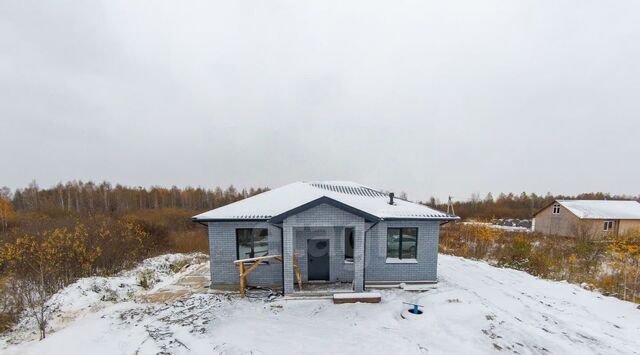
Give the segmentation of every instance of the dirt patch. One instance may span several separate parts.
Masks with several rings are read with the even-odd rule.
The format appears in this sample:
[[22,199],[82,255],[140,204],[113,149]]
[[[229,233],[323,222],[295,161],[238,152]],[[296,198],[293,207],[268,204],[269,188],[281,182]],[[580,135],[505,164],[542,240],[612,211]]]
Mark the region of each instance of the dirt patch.
[[208,291],[207,287],[210,283],[208,275],[209,270],[206,265],[201,265],[182,276],[173,283],[169,285],[143,295],[138,298],[139,301],[145,303],[164,303],[197,293],[204,293]]
[[181,297],[187,296],[193,293],[185,289],[180,290],[161,290],[142,296],[137,300],[143,303],[163,303],[175,300]]

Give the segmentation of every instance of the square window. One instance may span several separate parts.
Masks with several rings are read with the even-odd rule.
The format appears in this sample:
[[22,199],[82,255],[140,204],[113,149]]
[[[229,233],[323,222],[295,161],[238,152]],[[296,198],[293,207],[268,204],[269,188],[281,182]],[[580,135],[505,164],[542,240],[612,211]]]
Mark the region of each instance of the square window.
[[387,243],[387,258],[408,259],[417,259],[417,237],[418,235],[417,228],[388,228]]
[[268,230],[265,228],[242,228],[240,229],[236,229],[237,255],[237,260],[258,257],[268,255],[268,251],[269,247],[268,242]]
[[554,203],[553,208],[552,214],[559,214],[560,212],[560,204],[555,204]]
[[603,229],[604,231],[608,231],[613,230],[613,221],[605,221],[604,223],[604,227]]

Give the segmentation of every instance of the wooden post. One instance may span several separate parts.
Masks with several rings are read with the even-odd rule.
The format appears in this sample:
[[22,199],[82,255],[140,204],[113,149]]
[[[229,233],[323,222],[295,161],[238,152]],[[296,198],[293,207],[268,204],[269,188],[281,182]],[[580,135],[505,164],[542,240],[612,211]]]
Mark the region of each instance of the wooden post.
[[302,284],[301,275],[298,266],[297,257],[295,254],[293,257],[293,263],[295,275],[298,283],[299,289],[301,292],[302,290]]
[[246,281],[246,277],[244,265],[243,263],[239,263],[240,279],[240,295],[243,299],[245,295]]
[[[239,269],[240,285],[240,295],[242,298],[245,297],[247,285],[247,275],[257,268],[264,260],[274,259],[282,262],[282,255],[272,255],[268,256],[249,258],[234,261],[234,264],[238,265]],[[293,260],[295,275],[297,279],[300,290],[302,289],[302,282],[300,273],[297,262],[297,258],[294,254]],[[253,263],[247,268],[245,268],[245,263]]]

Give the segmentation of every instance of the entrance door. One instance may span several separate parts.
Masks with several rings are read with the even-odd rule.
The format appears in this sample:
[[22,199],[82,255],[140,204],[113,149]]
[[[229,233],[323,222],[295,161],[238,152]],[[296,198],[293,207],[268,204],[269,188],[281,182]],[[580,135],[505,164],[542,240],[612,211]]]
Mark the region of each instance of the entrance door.
[[307,247],[308,257],[308,280],[323,280],[330,281],[330,272],[329,239],[309,239]]

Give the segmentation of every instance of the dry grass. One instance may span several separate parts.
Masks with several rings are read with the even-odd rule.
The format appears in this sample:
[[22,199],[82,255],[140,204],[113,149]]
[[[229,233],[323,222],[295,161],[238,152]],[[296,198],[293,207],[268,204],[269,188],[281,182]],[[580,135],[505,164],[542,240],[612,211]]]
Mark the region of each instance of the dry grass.
[[619,255],[612,252],[611,246],[614,240],[597,238],[549,236],[536,233],[510,232],[479,225],[451,224],[442,228],[440,240],[440,252],[473,259],[485,260],[495,265],[522,270],[539,277],[556,280],[564,280],[579,284],[586,284],[590,288],[597,289],[604,293],[624,299],[639,302],[640,298],[635,297],[640,291],[640,282],[633,282],[631,275],[639,275],[637,264],[621,264]]
[[168,239],[168,246],[171,251],[180,253],[199,252],[208,253],[208,238],[206,230],[203,226],[200,230],[179,231],[170,233]]

